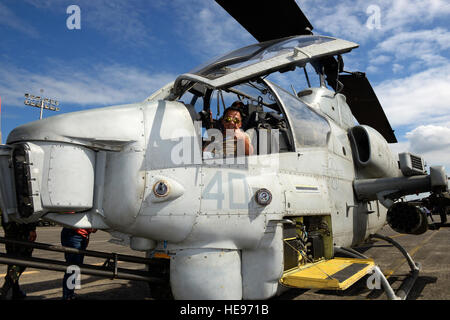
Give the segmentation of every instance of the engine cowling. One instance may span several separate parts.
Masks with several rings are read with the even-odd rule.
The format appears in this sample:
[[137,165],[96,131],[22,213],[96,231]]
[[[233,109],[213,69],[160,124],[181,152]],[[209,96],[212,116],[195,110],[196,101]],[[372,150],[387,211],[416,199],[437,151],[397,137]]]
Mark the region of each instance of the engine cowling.
[[360,125],[352,128],[349,133],[350,139],[352,143],[352,148],[358,173],[361,178],[376,178],[397,177],[402,175],[398,167],[398,162],[396,157],[392,153],[387,142],[379,132],[368,126],[364,125]]
[[408,203],[403,202],[399,202],[392,205],[389,209],[387,213],[387,222],[391,228],[395,231],[399,233],[418,235],[425,233],[428,229],[428,224],[427,220],[426,213],[417,207]]

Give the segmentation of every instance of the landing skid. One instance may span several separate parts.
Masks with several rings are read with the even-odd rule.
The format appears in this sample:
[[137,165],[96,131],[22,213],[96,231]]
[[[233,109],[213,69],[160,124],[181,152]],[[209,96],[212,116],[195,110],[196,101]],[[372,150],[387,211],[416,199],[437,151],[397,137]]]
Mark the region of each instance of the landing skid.
[[[406,259],[411,270],[410,274],[404,281],[398,290],[395,292],[378,266],[375,266],[373,269],[375,275],[380,281],[380,283],[384,290],[389,300],[406,300],[414,284],[418,277],[419,272],[421,268],[420,264],[413,261],[412,257],[408,253],[398,242],[389,237],[377,234],[373,234],[369,237],[375,239],[380,239],[386,241],[391,244],[399,250]],[[349,248],[339,247],[335,247],[335,253],[340,253],[345,254],[351,256],[355,258],[364,259],[368,259],[368,257],[360,253],[353,249]]]
[[414,262],[412,258],[404,248],[396,241],[389,237],[378,234],[370,235],[370,238],[379,239],[386,241],[396,247],[400,251],[407,261],[411,269],[410,274],[404,281],[395,294],[390,285],[387,281],[385,277],[378,267],[374,268],[379,270],[380,278],[382,282],[383,287],[390,300],[406,300],[414,284],[418,277],[421,267],[420,263]]

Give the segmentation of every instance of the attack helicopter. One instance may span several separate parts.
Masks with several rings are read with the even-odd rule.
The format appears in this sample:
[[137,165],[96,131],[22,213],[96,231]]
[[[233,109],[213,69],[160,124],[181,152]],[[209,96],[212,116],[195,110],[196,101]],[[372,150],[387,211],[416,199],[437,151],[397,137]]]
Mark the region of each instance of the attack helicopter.
[[[1,206],[4,219],[27,223],[42,219],[77,228],[94,228],[106,231],[135,250],[143,251],[169,274],[167,285],[176,299],[269,299],[291,287],[344,290],[369,273],[374,271],[382,278],[384,287],[390,298],[397,298],[374,261],[351,249],[372,237],[387,223],[398,233],[421,234],[427,230],[426,215],[415,206],[398,200],[405,195],[426,192],[438,195],[447,192],[447,177],[442,166],[431,167],[428,175],[423,157],[411,153],[393,154],[388,144],[397,142],[394,132],[365,74],[345,71],[343,56],[359,47],[357,43],[312,33],[313,27],[294,0],[280,3],[261,2],[249,11],[234,1],[215,0],[257,39],[257,43],[238,49],[180,76],[141,102],[58,115],[17,127],[8,136],[7,143],[0,148]],[[222,152],[221,111],[235,101],[242,102],[242,127],[251,139],[254,153],[227,155]],[[302,70],[306,86],[299,91],[277,85],[269,75],[293,72]],[[413,273],[417,274],[419,266],[406,255]],[[283,24],[272,25],[273,18],[282,17]],[[311,86],[312,76],[318,77],[319,86]],[[337,253],[346,253],[350,258],[337,257]]]

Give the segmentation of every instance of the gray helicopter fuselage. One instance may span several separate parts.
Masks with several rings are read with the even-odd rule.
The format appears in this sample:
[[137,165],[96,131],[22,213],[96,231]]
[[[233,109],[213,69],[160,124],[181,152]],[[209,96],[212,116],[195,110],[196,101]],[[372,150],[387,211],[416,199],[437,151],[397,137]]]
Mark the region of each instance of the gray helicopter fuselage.
[[[347,246],[359,243],[372,233],[384,225],[386,212],[376,201],[368,204],[376,213],[368,215],[366,206],[360,206],[354,196],[352,184],[356,174],[352,150],[347,132],[352,124],[352,116],[343,96],[337,95],[323,88],[318,88],[310,96],[325,95],[307,103],[327,115],[330,131],[325,146],[297,148],[295,152],[248,156],[244,159],[235,158],[221,161],[203,160],[198,148],[194,148],[190,158],[174,163],[174,153],[183,143],[193,147],[197,132],[184,105],[178,102],[162,101],[84,111],[53,117],[19,127],[8,137],[8,143],[17,143],[21,140],[43,151],[41,163],[53,158],[54,166],[43,166],[38,180],[41,184],[41,198],[46,196],[44,190],[53,194],[58,190],[69,191],[75,188],[83,170],[89,171],[90,180],[86,193],[94,192],[96,160],[104,154],[102,213],[98,213],[107,225],[122,232],[171,243],[191,243],[195,246],[215,246],[232,249],[256,246],[260,241],[261,234],[270,220],[279,220],[286,216],[329,214],[333,217],[333,236],[336,245]],[[89,159],[87,167],[61,177],[61,186],[52,186],[50,182],[56,178],[58,146],[76,148]],[[172,180],[181,189],[175,198],[158,199],[151,190],[158,180]],[[43,204],[43,213],[74,208],[72,203],[57,205],[65,200],[49,197]],[[272,194],[274,200],[264,208],[255,202],[254,193],[261,188],[267,188]],[[60,169],[62,174],[70,165],[65,158]]]
[[[35,213],[23,221],[30,221],[40,217],[73,227],[84,228],[98,228],[128,236],[134,249],[176,252],[171,261],[172,289],[177,297],[205,297],[200,291],[197,296],[183,284],[185,276],[193,277],[193,267],[207,275],[212,265],[216,265],[215,274],[223,267],[222,273],[236,279],[227,281],[230,287],[216,295],[222,298],[266,298],[277,293],[279,279],[283,271],[283,226],[290,217],[330,216],[333,246],[351,246],[362,242],[370,234],[380,229],[386,222],[386,209],[376,201],[361,203],[355,197],[352,184],[356,174],[351,144],[347,132],[354,125],[352,116],[343,96],[322,88],[315,89],[302,101],[322,115],[330,132],[323,132],[322,147],[296,147],[295,152],[276,153],[217,160],[202,159],[201,149],[195,147],[198,140],[198,131],[183,103],[162,100],[84,111],[61,115],[30,123],[15,129],[8,138],[8,145],[17,145],[25,143],[30,151],[31,169],[35,186]],[[271,203],[263,207],[255,199],[255,192],[263,188],[269,190],[272,196]],[[156,197],[154,190],[157,181],[163,181],[171,187],[168,197]],[[260,285],[255,285],[255,279],[263,279]],[[242,270],[242,276],[237,276],[237,269]],[[212,290],[203,289],[210,295]],[[222,281],[211,275],[218,283]]]

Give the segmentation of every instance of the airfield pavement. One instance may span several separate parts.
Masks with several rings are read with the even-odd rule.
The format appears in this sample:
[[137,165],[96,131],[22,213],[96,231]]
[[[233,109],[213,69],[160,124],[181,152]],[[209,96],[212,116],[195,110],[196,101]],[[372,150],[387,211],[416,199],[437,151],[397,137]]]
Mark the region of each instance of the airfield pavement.
[[[408,252],[414,260],[421,263],[422,269],[416,282],[408,298],[414,300],[450,300],[450,225],[447,224],[436,230],[429,230],[424,234],[417,236],[399,234],[392,231],[388,226],[384,227],[380,234],[388,235],[401,244]],[[112,280],[90,275],[81,275],[81,289],[76,290],[77,295],[84,300],[152,300],[147,283],[138,281],[116,279]],[[409,272],[409,266],[399,251],[387,242],[380,240],[376,240],[357,250],[374,260],[387,275],[393,289],[397,290]],[[366,284],[368,275],[344,292],[317,290],[292,289],[273,299],[278,300],[386,300],[387,297],[383,290],[369,290]],[[27,294],[26,300],[60,300],[62,293],[62,272],[27,268],[20,280],[21,287]],[[130,248],[108,242],[110,235],[105,232],[99,231],[91,236],[88,250],[92,250],[132,255],[143,257],[144,253],[131,250]],[[60,245],[60,235],[61,227],[57,226],[37,227],[38,242]],[[42,258],[64,260],[63,253],[39,250],[35,250],[32,256]],[[124,262],[119,264],[119,268],[143,269],[142,265]],[[86,257],[85,264],[103,265],[104,259]],[[0,265],[0,286],[3,281],[6,270],[6,265]],[[4,245],[0,243],[0,250],[4,253]],[[0,234],[3,236],[3,229]]]

